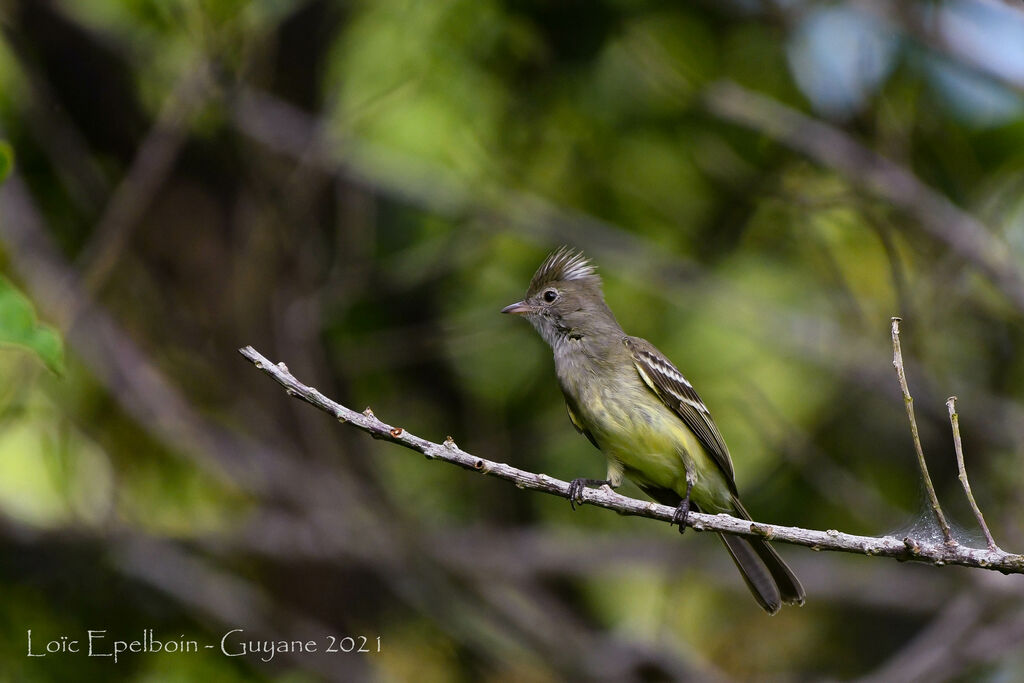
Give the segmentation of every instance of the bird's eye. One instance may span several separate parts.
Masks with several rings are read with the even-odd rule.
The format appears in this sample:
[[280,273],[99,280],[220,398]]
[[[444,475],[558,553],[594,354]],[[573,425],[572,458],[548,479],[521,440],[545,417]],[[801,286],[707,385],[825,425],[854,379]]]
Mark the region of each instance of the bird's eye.
[[545,302],[552,303],[558,298],[558,294],[556,290],[552,289],[547,289],[543,294],[543,298]]

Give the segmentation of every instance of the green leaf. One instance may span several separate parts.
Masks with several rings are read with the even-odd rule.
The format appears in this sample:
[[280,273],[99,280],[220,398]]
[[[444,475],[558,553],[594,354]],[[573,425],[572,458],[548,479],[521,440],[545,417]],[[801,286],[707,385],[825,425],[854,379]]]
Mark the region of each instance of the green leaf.
[[13,169],[14,163],[14,151],[12,146],[5,140],[0,140],[0,184],[4,181]]
[[34,352],[49,369],[60,376],[64,370],[64,355],[62,339],[54,328],[38,322],[31,302],[5,278],[0,275],[0,346],[15,346]]

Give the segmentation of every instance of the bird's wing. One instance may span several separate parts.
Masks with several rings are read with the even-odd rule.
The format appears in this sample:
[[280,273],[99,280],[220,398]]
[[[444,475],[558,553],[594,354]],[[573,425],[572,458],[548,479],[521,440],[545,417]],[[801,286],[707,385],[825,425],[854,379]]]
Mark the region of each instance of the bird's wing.
[[591,432],[581,425],[572,408],[567,397],[566,402],[566,406],[569,418],[574,427],[579,433],[584,435],[594,446],[600,450],[600,446],[599,446]]
[[690,383],[665,355],[649,342],[638,337],[626,337],[624,341],[632,356],[634,364],[642,380],[662,401],[666,406],[676,413],[697,437],[700,443],[726,476],[730,488],[736,493],[734,469],[728,449],[707,408]]

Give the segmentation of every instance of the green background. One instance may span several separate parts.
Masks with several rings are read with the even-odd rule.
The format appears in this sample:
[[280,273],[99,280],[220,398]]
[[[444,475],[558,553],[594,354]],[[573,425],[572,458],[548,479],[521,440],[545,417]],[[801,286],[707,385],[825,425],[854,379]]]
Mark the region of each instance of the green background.
[[[957,394],[966,456],[975,494],[1001,547],[1024,550],[1024,5],[1018,2],[651,2],[640,0],[376,0],[0,0],[0,659],[0,681],[633,680],[1016,680],[1024,677],[1024,585],[1019,577],[779,546],[807,587],[808,604],[768,617],[757,608],[714,536],[690,533],[525,491],[379,443],[292,399],[235,352],[249,343],[331,397],[437,442],[449,435],[471,453],[563,479],[603,475],[602,457],[569,425],[546,346],[528,325],[497,312],[520,298],[542,257],[562,243],[582,249],[598,264],[608,300],[626,330],[655,342],[698,388],[731,448],[744,501],[757,520],[826,530],[933,538],[892,360],[888,319],[901,315],[908,375],[935,484],[961,542],[984,545],[957,482],[945,397]],[[72,654],[27,658],[27,629],[36,642],[108,628],[109,638],[218,641],[231,628],[271,641],[379,635],[381,653],[227,658],[216,651],[127,655],[118,663]]]

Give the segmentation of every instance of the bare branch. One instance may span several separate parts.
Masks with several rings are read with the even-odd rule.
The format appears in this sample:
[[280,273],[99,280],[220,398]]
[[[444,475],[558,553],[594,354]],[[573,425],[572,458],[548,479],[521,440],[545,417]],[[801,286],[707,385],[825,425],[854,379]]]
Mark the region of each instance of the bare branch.
[[965,468],[959,426],[958,416],[955,405],[957,400],[955,396],[950,396],[946,402],[949,413],[952,428],[959,478],[969,502],[971,508],[985,536],[989,549],[997,549],[996,544],[973,495]]
[[913,399],[910,393],[905,373],[899,336],[899,325],[901,318],[892,316],[891,321],[892,325],[891,330],[894,356],[893,363],[903,395],[918,463],[932,510],[941,529],[947,546],[957,544],[952,537],[949,525],[942,510],[927,468],[920,439],[913,406]]
[[[940,565],[951,564],[1024,574],[1024,556],[991,549],[972,549],[957,545],[934,544],[907,538],[857,536],[833,530],[822,531],[775,525],[740,519],[723,514],[713,515],[691,512],[687,524],[697,531],[712,531],[754,538],[762,538],[809,547],[814,550],[824,550],[883,556],[905,561],[910,560]],[[568,482],[475,456],[459,448],[450,437],[443,443],[435,443],[377,419],[369,408],[361,413],[341,405],[297,380],[283,364],[274,364],[249,345],[239,350],[241,354],[283,386],[288,394],[301,399],[336,418],[370,434],[374,438],[391,442],[421,453],[431,460],[439,460],[514,483],[519,488],[538,491],[566,498],[570,497]],[[624,515],[645,517],[672,523],[674,508],[617,494],[607,488],[583,490],[582,502],[612,510]]]

